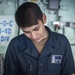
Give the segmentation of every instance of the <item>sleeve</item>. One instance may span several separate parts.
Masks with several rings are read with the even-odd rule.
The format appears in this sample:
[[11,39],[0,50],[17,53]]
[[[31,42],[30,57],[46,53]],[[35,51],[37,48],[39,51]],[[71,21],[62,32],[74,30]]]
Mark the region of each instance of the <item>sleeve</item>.
[[18,72],[18,66],[16,56],[15,48],[12,41],[11,43],[10,41],[10,43],[7,49],[4,61],[4,74],[2,75],[19,75]]
[[[63,58],[62,63],[63,61],[62,66],[62,74],[60,75],[72,75],[74,68],[74,61],[72,52],[70,44],[68,40],[67,39],[66,37],[65,39],[64,48],[65,46],[64,50],[65,49]],[[64,41],[64,40],[63,39],[63,41]]]

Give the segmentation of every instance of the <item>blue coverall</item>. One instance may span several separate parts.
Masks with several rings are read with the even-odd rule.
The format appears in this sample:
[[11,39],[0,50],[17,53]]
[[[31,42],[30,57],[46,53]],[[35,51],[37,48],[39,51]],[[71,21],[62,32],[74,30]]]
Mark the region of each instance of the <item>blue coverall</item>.
[[47,29],[49,33],[49,37],[45,45],[41,54],[39,54],[36,48],[31,40],[27,38],[24,34],[22,34],[12,39],[7,49],[6,56],[5,55],[4,70],[4,75],[71,75],[73,70],[74,64],[73,56],[72,53],[70,45],[67,39],[64,35],[51,31],[47,26],[46,29]]

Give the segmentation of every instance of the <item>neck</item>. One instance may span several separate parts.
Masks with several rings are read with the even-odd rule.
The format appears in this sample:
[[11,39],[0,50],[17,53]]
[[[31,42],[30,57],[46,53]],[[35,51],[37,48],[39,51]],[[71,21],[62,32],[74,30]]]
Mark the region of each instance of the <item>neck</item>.
[[45,28],[45,34],[44,39],[47,38],[48,38],[49,34],[47,30]]

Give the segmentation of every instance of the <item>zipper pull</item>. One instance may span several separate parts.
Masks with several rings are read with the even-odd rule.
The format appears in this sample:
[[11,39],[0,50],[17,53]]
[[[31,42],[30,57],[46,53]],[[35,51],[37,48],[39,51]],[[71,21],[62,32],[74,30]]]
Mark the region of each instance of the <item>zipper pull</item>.
[[30,65],[30,71],[32,71],[32,65]]

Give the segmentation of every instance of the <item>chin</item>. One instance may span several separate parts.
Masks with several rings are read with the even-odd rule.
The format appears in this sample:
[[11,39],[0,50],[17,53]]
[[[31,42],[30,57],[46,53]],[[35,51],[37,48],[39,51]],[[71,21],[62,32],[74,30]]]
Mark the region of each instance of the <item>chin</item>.
[[41,39],[34,41],[38,43],[42,41],[42,39]]
[[39,40],[33,40],[33,41],[38,43],[39,42],[41,41]]

